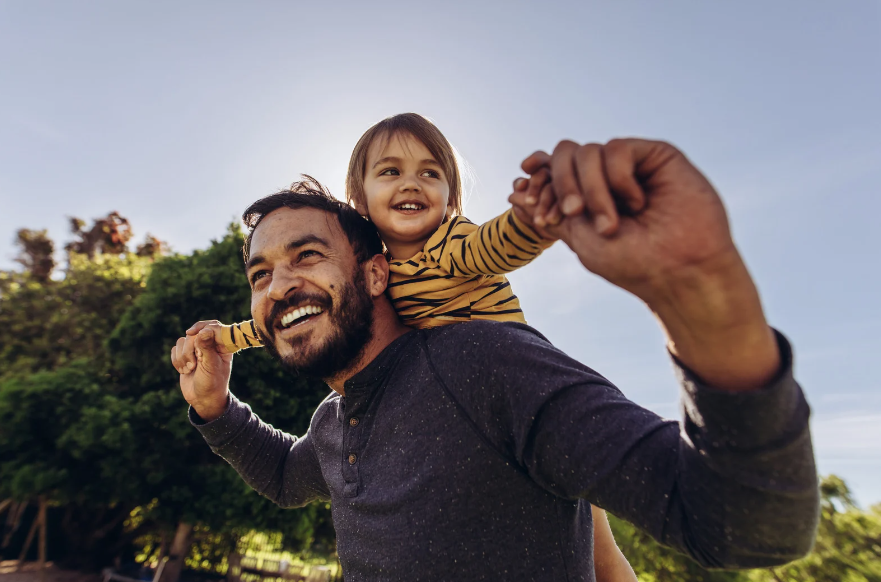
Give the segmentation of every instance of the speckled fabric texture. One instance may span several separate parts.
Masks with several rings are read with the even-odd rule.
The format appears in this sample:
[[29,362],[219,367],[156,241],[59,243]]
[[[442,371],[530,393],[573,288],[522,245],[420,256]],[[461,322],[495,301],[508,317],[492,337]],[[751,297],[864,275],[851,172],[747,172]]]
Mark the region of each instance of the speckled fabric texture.
[[298,507],[317,499],[331,500],[340,558],[347,581],[594,580],[590,501],[606,509],[709,566],[752,567],[787,562],[810,549],[818,508],[817,481],[808,426],[809,407],[793,377],[790,345],[779,335],[785,367],[772,384],[756,392],[733,394],[706,387],[675,364],[683,388],[684,422],[667,421],[627,400],[608,380],[559,351],[529,326],[513,323],[474,322],[408,333],[397,340],[345,386],[346,397],[333,393],[317,408],[307,434],[297,439],[260,421],[247,406],[233,397],[223,417],[204,425],[191,411],[191,418],[213,450],[227,460],[254,489],[283,506]]

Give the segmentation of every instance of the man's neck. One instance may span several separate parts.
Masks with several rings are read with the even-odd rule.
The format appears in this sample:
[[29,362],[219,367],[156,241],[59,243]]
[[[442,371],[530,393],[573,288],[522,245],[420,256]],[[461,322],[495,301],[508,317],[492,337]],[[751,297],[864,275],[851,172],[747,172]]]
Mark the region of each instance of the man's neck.
[[365,346],[360,356],[355,363],[344,371],[331,378],[325,378],[325,382],[335,391],[345,397],[344,383],[360,372],[367,366],[394,341],[412,329],[402,324],[396,312],[388,301],[377,301],[375,305],[372,336]]

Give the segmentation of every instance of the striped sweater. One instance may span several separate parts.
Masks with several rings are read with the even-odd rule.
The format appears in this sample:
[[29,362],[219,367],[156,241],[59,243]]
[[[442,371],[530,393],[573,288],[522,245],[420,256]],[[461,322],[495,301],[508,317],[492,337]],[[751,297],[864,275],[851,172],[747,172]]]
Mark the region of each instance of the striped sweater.
[[[421,329],[472,320],[485,320],[526,322],[518,300],[504,274],[526,265],[554,242],[541,237],[528,225],[518,219],[512,210],[508,211],[479,227],[461,215],[445,223],[428,239],[421,252],[407,260],[391,260],[387,293],[405,325]],[[253,321],[228,326],[222,335],[225,347],[231,352],[262,345]]]

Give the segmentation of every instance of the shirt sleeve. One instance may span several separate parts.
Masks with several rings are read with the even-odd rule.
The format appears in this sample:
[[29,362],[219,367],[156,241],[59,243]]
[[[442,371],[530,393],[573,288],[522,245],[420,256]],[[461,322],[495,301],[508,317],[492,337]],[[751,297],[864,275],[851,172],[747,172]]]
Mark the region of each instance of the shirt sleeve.
[[189,413],[190,421],[200,432],[213,451],[227,461],[254,490],[282,507],[300,507],[312,501],[329,499],[330,495],[322,475],[309,431],[301,438],[283,432],[260,420],[247,405],[231,395],[226,411],[222,416],[206,424],[191,407]]
[[428,251],[437,264],[451,275],[461,276],[505,274],[524,266],[534,259],[555,241],[543,238],[528,225],[518,219],[512,210],[510,209],[501,215],[479,226],[460,216],[456,217],[450,221],[449,225],[442,225],[440,229],[443,235]]
[[527,326],[488,323],[495,327],[491,338],[471,338],[471,345],[493,345],[491,353],[469,350],[475,359],[458,357],[453,365],[438,367],[450,391],[499,451],[527,472],[541,488],[568,500],[585,499],[635,524],[658,541],[684,552],[706,567],[747,568],[774,566],[799,558],[810,550],[817,524],[819,503],[818,485],[808,424],[809,407],[792,374],[792,352],[786,339],[777,334],[784,366],[770,384],[756,391],[737,393],[722,391],[706,385],[674,360],[674,366],[682,387],[683,421],[666,420],[628,400],[610,381],[558,351]]
[[241,350],[253,347],[262,347],[263,343],[258,334],[253,320],[229,325],[221,325],[221,342],[226,349],[232,353],[236,353]]

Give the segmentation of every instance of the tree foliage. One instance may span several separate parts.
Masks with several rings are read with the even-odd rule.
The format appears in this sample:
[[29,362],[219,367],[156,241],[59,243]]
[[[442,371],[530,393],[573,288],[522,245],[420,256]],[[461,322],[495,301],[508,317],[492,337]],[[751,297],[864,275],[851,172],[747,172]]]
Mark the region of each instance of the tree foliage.
[[21,250],[14,260],[24,267],[34,279],[40,282],[48,281],[55,267],[54,252],[54,242],[49,238],[46,230],[19,229],[16,234],[16,241]]

